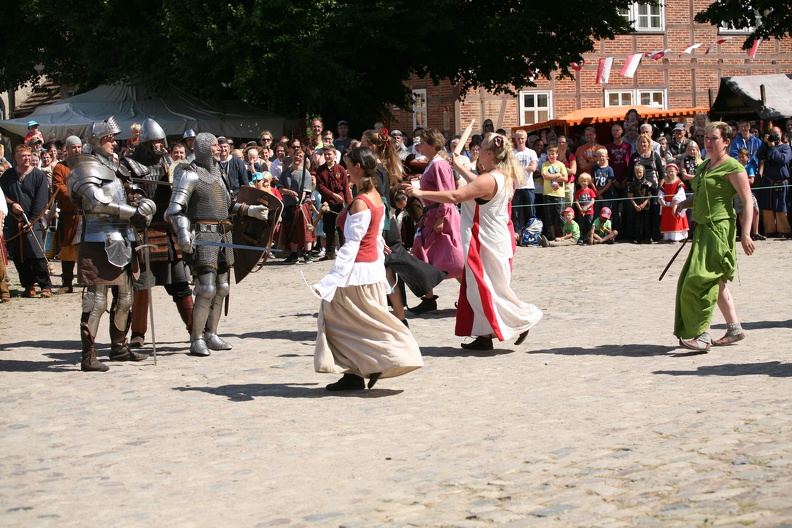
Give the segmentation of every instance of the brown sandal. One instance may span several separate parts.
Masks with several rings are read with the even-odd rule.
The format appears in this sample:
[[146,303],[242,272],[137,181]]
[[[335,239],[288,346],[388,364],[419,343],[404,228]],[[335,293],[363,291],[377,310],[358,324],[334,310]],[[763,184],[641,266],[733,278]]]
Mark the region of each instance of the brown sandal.
[[683,347],[692,350],[702,352],[708,352],[711,346],[710,342],[704,341],[697,337],[687,340],[679,339],[679,344]]
[[740,332],[739,334],[730,334],[727,332],[721,339],[713,340],[712,344],[716,346],[725,346],[730,345],[742,340],[746,337],[744,332]]

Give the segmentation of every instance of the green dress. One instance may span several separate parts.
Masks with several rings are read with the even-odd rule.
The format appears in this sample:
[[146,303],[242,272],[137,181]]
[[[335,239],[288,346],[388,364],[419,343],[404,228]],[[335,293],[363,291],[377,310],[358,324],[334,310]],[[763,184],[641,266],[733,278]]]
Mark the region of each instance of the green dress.
[[727,282],[733,280],[736,264],[736,215],[733,205],[733,199],[737,192],[725,176],[746,171],[737,160],[730,157],[713,169],[707,169],[710,160],[706,160],[697,167],[692,186],[694,192],[693,207],[693,219],[697,224],[693,237],[691,249],[678,281],[675,308],[674,334],[680,339],[693,339],[708,330],[717,301],[720,280]]

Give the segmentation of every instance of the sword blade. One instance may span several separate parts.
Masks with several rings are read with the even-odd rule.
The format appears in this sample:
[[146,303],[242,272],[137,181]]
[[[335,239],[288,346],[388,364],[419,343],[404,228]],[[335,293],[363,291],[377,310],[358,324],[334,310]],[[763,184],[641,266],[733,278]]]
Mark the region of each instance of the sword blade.
[[273,252],[280,252],[283,250],[275,249],[270,249],[253,246],[244,245],[209,241],[199,241],[197,240],[193,242],[193,246],[206,246],[238,249],[255,251],[275,253]]
[[152,348],[154,361],[154,365],[157,366],[156,333],[155,335],[154,313],[152,283],[152,272],[150,264],[150,249],[148,227],[144,228],[144,255],[146,267],[146,272],[148,295],[148,303],[150,324],[152,339]]

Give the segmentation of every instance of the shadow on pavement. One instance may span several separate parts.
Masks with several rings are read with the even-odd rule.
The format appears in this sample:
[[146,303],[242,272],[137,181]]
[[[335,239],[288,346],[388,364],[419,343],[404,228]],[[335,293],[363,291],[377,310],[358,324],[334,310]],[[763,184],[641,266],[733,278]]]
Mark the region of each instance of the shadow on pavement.
[[[741,322],[741,326],[746,330],[782,328],[792,328],[792,319],[784,321],[765,321],[745,322]],[[721,324],[717,324],[710,326],[714,329],[726,329],[726,323]]]
[[672,351],[681,348],[677,346],[654,345],[650,344],[628,344],[626,345],[602,345],[592,348],[575,347],[548,349],[544,350],[531,350],[526,353],[533,354],[581,355],[621,356],[626,357],[644,357],[668,355]]
[[317,330],[309,331],[279,330],[270,330],[268,331],[251,332],[240,334],[234,334],[230,333],[225,335],[238,337],[242,339],[252,338],[257,339],[279,339],[302,342],[303,341],[316,341]]
[[5,351],[18,348],[34,348],[60,350],[74,350],[79,351],[81,348],[81,342],[78,340],[59,340],[55,341],[41,340],[32,340],[28,341],[23,341],[12,343],[6,343],[0,344],[0,351]]
[[414,314],[410,313],[409,319],[419,319],[423,318],[428,319],[439,319],[443,318],[456,317],[457,311],[456,307],[453,309],[440,309],[425,313],[421,314]]
[[71,361],[65,360],[44,361],[24,360],[0,360],[0,372],[66,372],[79,370],[79,365],[74,363],[79,359],[79,356],[71,358]]
[[429,357],[493,357],[501,355],[510,354],[514,352],[514,350],[506,349],[495,349],[487,351],[471,350],[467,350],[459,348],[449,347],[420,347],[422,356]]
[[728,364],[698,367],[696,370],[662,370],[652,372],[655,374],[679,376],[733,376],[756,375],[765,375],[771,377],[792,377],[792,363],[783,363],[776,361],[762,363]]
[[378,398],[397,395],[403,392],[403,390],[382,389],[378,388],[356,391],[348,391],[334,392],[328,391],[322,386],[311,384],[260,384],[226,385],[215,387],[174,387],[173,390],[184,392],[195,391],[226,397],[230,400],[236,402],[251,401],[257,397],[306,398],[339,397]]

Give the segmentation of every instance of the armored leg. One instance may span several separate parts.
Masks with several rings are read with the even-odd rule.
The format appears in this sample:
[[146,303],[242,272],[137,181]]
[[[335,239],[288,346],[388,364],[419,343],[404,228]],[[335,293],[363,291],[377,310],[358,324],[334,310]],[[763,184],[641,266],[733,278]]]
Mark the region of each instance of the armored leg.
[[141,354],[133,352],[128,347],[126,338],[131,320],[130,315],[133,302],[133,289],[131,275],[126,273],[124,283],[116,287],[113,292],[114,296],[111,309],[110,326],[111,347],[110,358],[111,361],[141,361],[148,358],[148,354]]
[[217,330],[222,313],[223,303],[230,291],[229,278],[229,272],[217,275],[216,294],[212,302],[211,310],[206,325],[206,331],[204,335],[205,342],[210,350],[230,350],[233,346],[220,338],[217,334]]
[[192,315],[193,319],[192,322],[190,354],[200,356],[209,356],[210,352],[204,337],[204,330],[208,323],[213,301],[217,292],[217,272],[213,269],[203,269],[204,272],[198,275],[194,290],[195,296]]
[[101,317],[107,309],[107,286],[90,286],[82,299],[82,314],[80,326],[80,331],[82,348],[81,353],[81,371],[106,371],[110,368],[98,361],[94,345],[94,339]]

